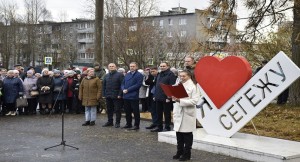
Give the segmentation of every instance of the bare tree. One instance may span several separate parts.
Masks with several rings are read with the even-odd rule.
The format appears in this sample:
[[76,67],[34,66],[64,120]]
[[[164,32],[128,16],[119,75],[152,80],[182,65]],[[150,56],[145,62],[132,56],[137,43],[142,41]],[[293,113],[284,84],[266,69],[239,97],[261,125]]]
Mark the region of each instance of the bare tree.
[[25,17],[27,26],[26,25],[27,37],[27,42],[28,44],[27,49],[25,55],[25,61],[26,65],[29,65],[32,60],[32,65],[35,66],[36,56],[37,56],[38,44],[36,40],[38,39],[38,35],[37,34],[39,30],[35,24],[39,24],[39,21],[44,21],[51,18],[51,13],[46,8],[46,4],[44,0],[24,0],[26,15]]
[[22,46],[21,42],[20,25],[20,20],[18,20],[16,10],[17,12],[17,5],[11,1],[6,1],[2,0],[0,6],[0,21],[2,25],[0,26],[1,30],[0,37],[0,50],[2,62],[4,67],[8,68],[11,60],[13,64],[14,63],[18,62],[21,54],[21,50]]

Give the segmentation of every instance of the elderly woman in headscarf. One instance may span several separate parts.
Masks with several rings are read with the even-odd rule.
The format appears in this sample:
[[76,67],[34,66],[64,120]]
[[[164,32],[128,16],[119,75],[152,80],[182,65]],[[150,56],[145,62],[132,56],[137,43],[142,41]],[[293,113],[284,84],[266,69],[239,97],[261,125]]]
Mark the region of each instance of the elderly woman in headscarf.
[[23,85],[21,79],[14,76],[15,74],[13,70],[9,70],[7,73],[7,77],[3,80],[3,84],[4,102],[6,108],[9,112],[5,115],[16,115],[16,100],[19,96],[23,95]]
[[52,110],[53,95],[54,83],[53,78],[49,76],[48,72],[50,71],[48,69],[44,69],[42,72],[42,77],[38,78],[37,82],[37,86],[39,91],[39,97],[38,102],[39,102],[41,106],[40,108],[40,112],[41,114],[50,113]]
[[31,91],[36,91],[37,89],[37,79],[34,75],[34,71],[30,70],[28,72],[27,70],[27,75],[25,79],[24,80],[23,85],[24,89],[24,93],[26,97],[28,102],[28,106],[26,108],[25,106],[24,113],[27,114],[34,114],[36,110],[37,104],[37,96],[33,96],[31,95]]

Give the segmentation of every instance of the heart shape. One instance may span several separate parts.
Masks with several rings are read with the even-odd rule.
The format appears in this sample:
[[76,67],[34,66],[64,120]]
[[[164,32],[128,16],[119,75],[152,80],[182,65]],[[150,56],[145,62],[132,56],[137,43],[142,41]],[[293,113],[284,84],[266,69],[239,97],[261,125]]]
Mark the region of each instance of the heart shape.
[[252,75],[252,71],[251,66],[245,58],[236,56],[229,56],[223,59],[217,57],[211,56],[207,56],[200,59],[197,64],[195,68],[195,76],[197,81],[217,108],[219,109],[250,79]]

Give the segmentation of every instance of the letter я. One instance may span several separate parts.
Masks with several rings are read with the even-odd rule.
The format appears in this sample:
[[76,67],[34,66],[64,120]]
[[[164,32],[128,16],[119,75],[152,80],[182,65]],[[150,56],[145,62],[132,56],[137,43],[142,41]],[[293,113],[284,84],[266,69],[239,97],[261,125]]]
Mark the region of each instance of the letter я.
[[164,92],[166,96],[171,97],[173,96],[177,98],[183,98],[188,97],[188,95],[182,84],[179,84],[175,86],[171,85],[166,85],[161,83],[160,85]]

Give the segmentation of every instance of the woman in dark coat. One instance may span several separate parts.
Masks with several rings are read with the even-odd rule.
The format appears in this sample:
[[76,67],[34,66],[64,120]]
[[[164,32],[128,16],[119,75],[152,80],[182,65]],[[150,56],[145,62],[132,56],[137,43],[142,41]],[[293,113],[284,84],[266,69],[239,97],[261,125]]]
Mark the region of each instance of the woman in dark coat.
[[55,113],[61,113],[64,107],[65,107],[65,103],[64,102],[66,99],[67,83],[66,79],[62,76],[59,70],[53,70],[54,74],[53,78],[54,82],[54,86],[53,97],[54,101],[52,102],[56,105],[54,105]]
[[54,82],[52,77],[50,77],[48,73],[49,71],[48,69],[44,69],[42,72],[42,77],[40,77],[37,81],[37,85],[39,92],[39,97],[38,101],[39,101],[41,107],[40,111],[43,115],[46,110],[46,106],[48,106],[48,108],[50,111],[51,113],[52,108],[53,96]]
[[20,78],[18,78],[14,77],[14,73],[13,70],[9,70],[7,73],[7,77],[3,80],[3,87],[4,99],[4,103],[6,107],[9,112],[5,115],[16,115],[16,100],[19,96],[23,95],[23,84]]
[[78,99],[79,93],[80,82],[82,81],[81,74],[76,74],[72,83],[71,88],[74,95],[73,100],[73,109],[76,113],[77,114],[82,113],[80,112],[84,112],[84,107],[82,105],[81,101]]

